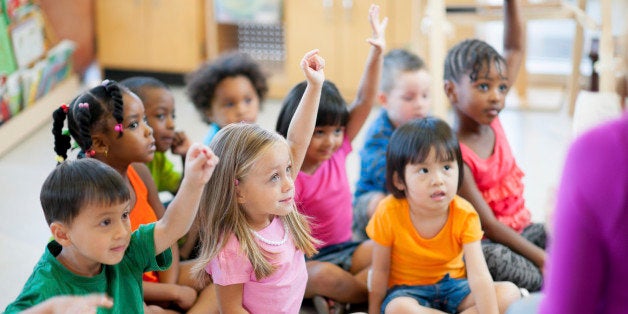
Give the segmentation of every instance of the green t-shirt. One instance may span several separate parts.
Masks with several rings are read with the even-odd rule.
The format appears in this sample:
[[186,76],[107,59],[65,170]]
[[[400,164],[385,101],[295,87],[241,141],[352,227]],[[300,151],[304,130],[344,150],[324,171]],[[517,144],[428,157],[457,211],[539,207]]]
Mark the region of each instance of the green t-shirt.
[[93,277],[86,277],[77,275],[71,272],[56,259],[62,248],[56,241],[51,241],[25,285],[22,291],[16,300],[8,306],[5,313],[17,313],[40,303],[52,297],[60,295],[83,295],[93,293],[105,293],[113,298],[114,306],[110,309],[99,309],[98,313],[143,313],[142,275],[145,271],[154,270],[159,271],[166,270],[172,262],[172,255],[170,248],[156,256],[154,248],[154,224],[141,225],[132,235],[130,243],[121,262],[115,265],[103,265],[101,273]]
[[153,160],[147,164],[159,192],[166,191],[170,192],[174,194],[178,189],[182,178],[181,174],[174,169],[174,164],[169,160],[164,152],[155,152]]

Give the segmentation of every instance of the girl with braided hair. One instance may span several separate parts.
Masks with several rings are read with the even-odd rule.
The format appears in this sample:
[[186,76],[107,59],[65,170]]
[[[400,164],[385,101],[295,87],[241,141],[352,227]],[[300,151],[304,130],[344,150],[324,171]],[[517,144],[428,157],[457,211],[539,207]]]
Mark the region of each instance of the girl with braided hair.
[[[89,157],[102,161],[116,170],[123,178],[131,193],[130,210],[131,230],[136,230],[141,225],[155,222],[164,215],[165,209],[160,201],[156,185],[146,164],[152,160],[156,149],[152,128],[146,122],[145,111],[141,100],[127,88],[113,81],[107,80],[101,84],[79,95],[68,105],[63,105],[53,113],[53,132],[55,139],[54,149],[60,162],[67,158],[68,151],[71,147],[70,139],[74,139],[80,150],[78,158]],[[177,244],[172,246],[173,264],[169,270],[157,273],[149,272],[144,275],[144,299],[149,303],[158,303],[163,306],[179,308],[192,313],[196,308],[206,310],[215,306],[212,288],[200,292],[200,297],[187,273],[180,271]],[[62,130],[66,117],[69,133]],[[169,207],[176,206],[176,197]]]
[[522,178],[524,174],[517,165],[498,117],[499,112],[504,108],[506,94],[517,77],[524,51],[524,42],[519,0],[504,0],[504,56],[500,55],[495,49],[483,41],[475,39],[463,41],[450,49],[446,58],[444,71],[445,91],[455,114],[453,128],[459,140],[464,162],[464,178],[458,194],[470,202],[479,214],[486,239],[482,242],[483,252],[494,281],[510,281],[530,291],[540,291],[543,280],[546,234],[543,224],[532,223],[530,212],[524,205]]

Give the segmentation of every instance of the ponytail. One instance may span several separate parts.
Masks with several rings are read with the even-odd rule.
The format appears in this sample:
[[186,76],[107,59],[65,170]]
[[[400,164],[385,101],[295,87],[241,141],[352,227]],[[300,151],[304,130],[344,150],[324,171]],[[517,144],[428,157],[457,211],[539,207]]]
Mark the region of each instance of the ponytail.
[[57,155],[57,163],[59,164],[64,161],[67,157],[67,152],[71,147],[71,139],[69,135],[63,132],[63,127],[69,108],[67,104],[63,104],[53,112],[53,124],[52,133],[54,137],[54,150]]

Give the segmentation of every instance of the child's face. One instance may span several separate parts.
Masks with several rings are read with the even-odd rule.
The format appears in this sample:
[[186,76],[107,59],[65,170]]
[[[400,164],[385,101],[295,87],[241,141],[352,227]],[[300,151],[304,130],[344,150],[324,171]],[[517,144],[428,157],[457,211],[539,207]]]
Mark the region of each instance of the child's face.
[[335,152],[339,149],[342,144],[344,136],[344,127],[339,125],[335,126],[316,126],[309,145],[306,152],[305,160],[304,162],[309,165],[317,165],[330,159]]
[[395,128],[400,126],[413,119],[426,117],[431,107],[431,78],[429,74],[426,70],[422,69],[417,71],[402,72],[397,78],[393,88],[387,93],[380,94],[380,101],[383,107],[387,110],[388,116]]
[[407,164],[404,169],[405,183],[395,179],[395,185],[398,189],[403,190],[412,210],[428,211],[432,212],[439,211],[446,211],[451,201],[457,192],[459,174],[459,170],[456,160],[448,161],[437,160],[435,150],[431,149],[430,153],[424,162],[416,164]]
[[61,262],[65,265],[64,261],[71,260],[69,268],[75,271],[85,272],[89,269],[98,272],[101,264],[114,265],[121,261],[130,242],[131,228],[129,217],[130,202],[123,202],[118,204],[105,206],[101,205],[88,205],[81,209],[66,231],[67,241],[63,246]]
[[210,107],[206,113],[210,120],[215,123],[221,128],[229,124],[241,122],[256,123],[260,105],[260,101],[255,89],[250,80],[244,76],[240,75],[233,77],[228,77],[222,80],[215,89],[215,93]]
[[291,168],[290,152],[288,147],[285,143],[279,142],[267,148],[254,163],[249,172],[239,182],[237,187],[238,203],[242,205],[245,209],[248,221],[251,227],[258,230],[266,226],[270,223],[271,215],[284,216],[290,213],[294,208],[294,185],[291,174]]
[[156,150],[163,152],[167,151],[171,148],[175,135],[175,109],[174,98],[170,91],[163,88],[152,87],[144,89],[144,98],[143,102],[146,114],[146,119],[148,123],[153,130],[153,136],[155,140]]
[[[500,111],[504,108],[505,100],[509,87],[508,85],[507,76],[499,72],[495,65],[491,64],[488,73],[485,68],[481,70],[476,81],[471,81],[468,74],[462,75],[459,83],[453,83],[454,88],[452,105],[454,106],[457,113],[464,115],[480,124],[488,125],[497,117]],[[449,95],[450,100],[453,96]]]
[[146,123],[145,118],[144,106],[137,96],[127,93],[123,93],[123,134],[120,138],[118,134],[114,129],[115,119],[111,118],[109,129],[104,138],[104,143],[108,150],[107,156],[105,158],[107,163],[111,165],[115,163],[150,162],[154,156],[156,148],[152,128]]

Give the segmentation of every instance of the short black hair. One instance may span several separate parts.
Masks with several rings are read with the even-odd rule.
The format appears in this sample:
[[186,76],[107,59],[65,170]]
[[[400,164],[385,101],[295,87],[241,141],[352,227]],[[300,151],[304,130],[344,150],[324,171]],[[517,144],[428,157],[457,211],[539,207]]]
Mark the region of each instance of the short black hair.
[[[323,84],[315,126],[346,126],[349,119],[349,112],[347,106],[338,89],[334,83],[326,80]],[[307,82],[304,81],[294,86],[284,100],[279,115],[276,126],[276,131],[286,138],[290,123],[307,87]]]
[[393,133],[388,146],[386,156],[386,185],[388,190],[397,198],[405,198],[405,192],[396,188],[393,179],[396,172],[400,181],[405,183],[405,167],[409,164],[413,164],[420,163],[426,160],[432,148],[436,150],[436,158],[440,160],[456,161],[459,169],[458,184],[458,189],[460,188],[463,178],[463,165],[462,156],[458,140],[455,134],[446,122],[438,118],[432,117],[412,120],[396,129]]
[[74,160],[70,160],[60,163],[49,175],[43,184],[40,195],[40,200],[46,220],[49,225],[56,221],[71,224],[73,220],[86,205],[94,204],[107,206],[122,203],[130,200],[130,192],[122,176],[115,170],[106,164],[93,158],[85,158]]
[[140,99],[145,100],[145,88],[157,88],[161,89],[170,90],[169,86],[164,83],[156,78],[147,76],[135,76],[124,79],[118,83],[128,88],[132,92],[137,95]]
[[243,76],[249,79],[255,90],[261,105],[268,91],[266,76],[259,64],[246,53],[235,51],[224,53],[212,62],[201,65],[198,69],[186,76],[187,94],[193,104],[203,118],[203,121],[208,122],[205,112],[211,107],[211,102],[214,97],[216,88],[220,82],[227,78],[239,76]]
[[451,81],[458,82],[462,75],[467,74],[472,82],[476,81],[481,74],[480,71],[484,71],[488,74],[490,64],[494,63],[499,74],[503,77],[506,69],[506,59],[498,53],[494,48],[484,41],[476,39],[467,39],[457,44],[448,51],[445,61],[444,72],[444,79]]

